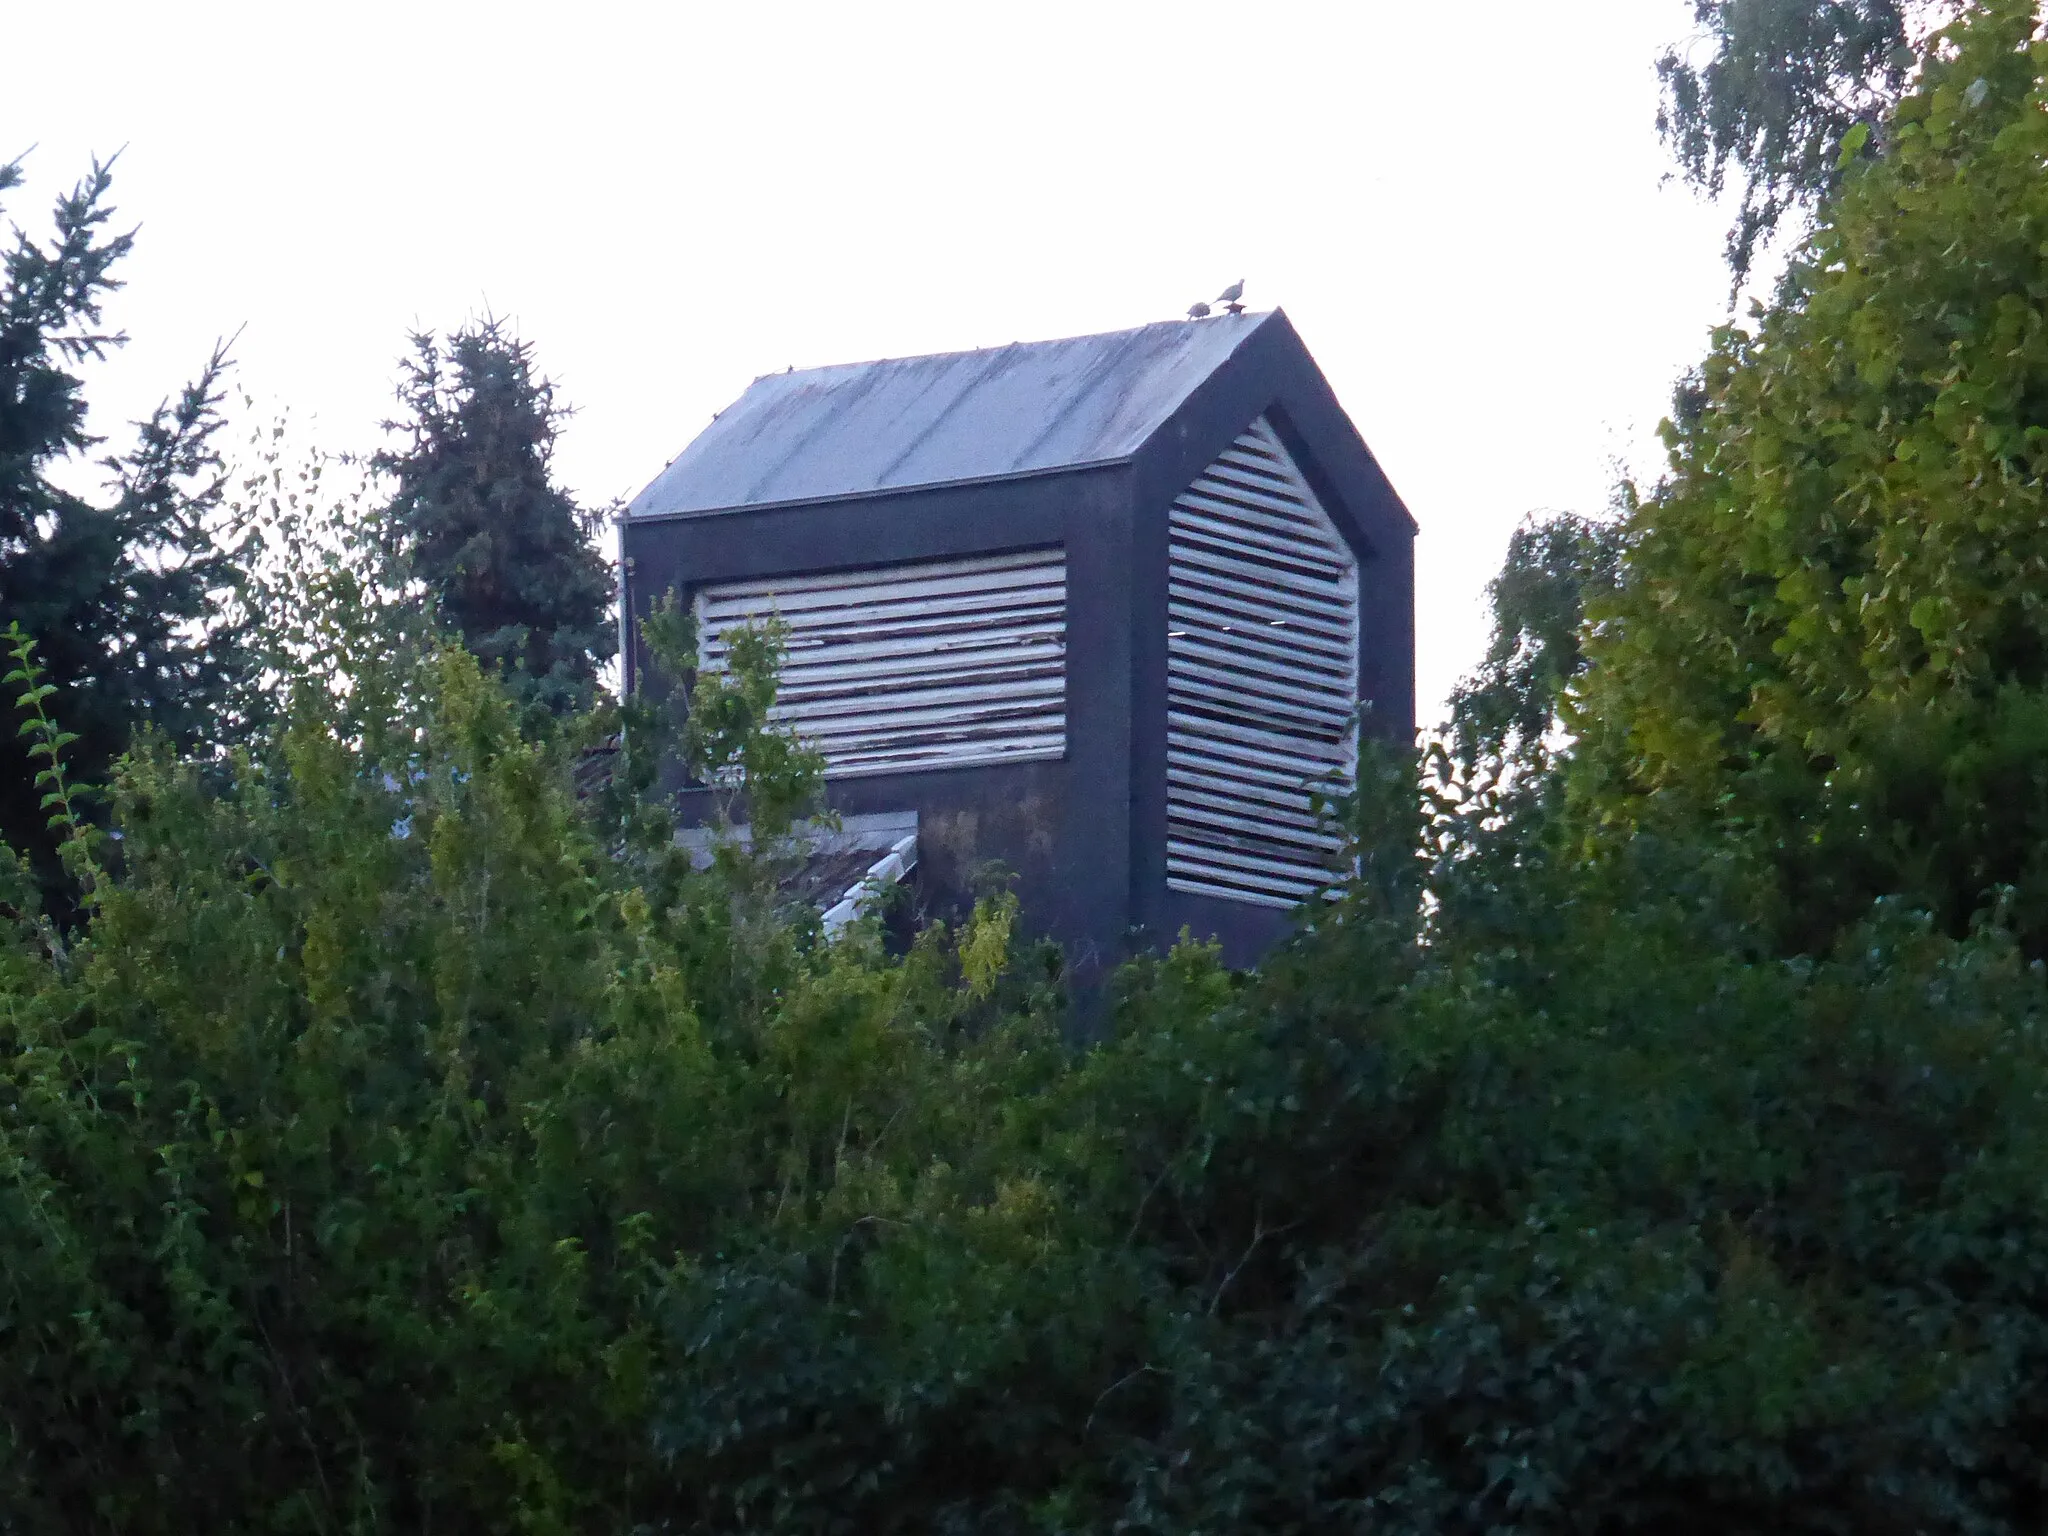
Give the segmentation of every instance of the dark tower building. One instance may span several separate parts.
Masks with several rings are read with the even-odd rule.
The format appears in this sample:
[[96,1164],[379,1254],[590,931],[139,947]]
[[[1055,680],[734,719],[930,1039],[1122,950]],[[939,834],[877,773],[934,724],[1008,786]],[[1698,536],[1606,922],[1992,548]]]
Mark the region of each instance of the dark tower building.
[[[626,613],[640,614],[669,589],[696,605],[707,666],[719,664],[721,629],[752,614],[778,613],[790,632],[779,714],[825,753],[831,803],[847,820],[846,843],[914,860],[920,897],[943,907],[986,860],[1012,871],[1027,922],[1063,942],[1082,986],[1136,945],[1169,942],[1183,929],[1220,940],[1231,963],[1250,963],[1285,927],[1289,909],[1324,886],[1336,844],[1311,811],[1308,785],[1349,771],[1358,704],[1370,730],[1406,740],[1414,715],[1412,520],[1283,313],[1273,311],[970,352],[796,371],[760,378],[633,500],[623,527]],[[627,646],[628,685],[642,660]],[[685,815],[703,799],[685,786]]]

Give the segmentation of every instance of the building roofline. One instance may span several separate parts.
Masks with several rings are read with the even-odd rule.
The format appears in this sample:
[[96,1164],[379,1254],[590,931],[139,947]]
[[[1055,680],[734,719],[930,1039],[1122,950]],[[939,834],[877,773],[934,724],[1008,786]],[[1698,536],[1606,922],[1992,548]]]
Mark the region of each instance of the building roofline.
[[840,505],[957,488],[969,488],[1051,478],[1127,466],[1135,460],[1136,451],[1120,456],[971,477],[954,478],[818,496],[789,498],[775,501],[745,502],[712,508],[622,515],[617,523],[636,527],[670,522],[687,521],[785,509]]
[[1195,321],[1163,320],[1114,331],[761,374],[627,503],[632,522],[721,514],[727,510],[821,504],[942,486],[971,486],[1128,463],[1198,387],[1285,314],[1277,309]]
[[888,364],[910,364],[941,361],[1002,352],[1017,348],[1056,346],[1067,342],[1096,340],[1133,335],[1158,328],[1233,322],[1249,329],[1284,312],[1280,306],[1262,310],[1247,309],[1242,315],[1212,315],[1199,320],[1170,318],[1102,331],[1029,339],[1019,339],[987,345],[835,362],[788,368],[756,375],[749,384],[794,376],[871,368]]

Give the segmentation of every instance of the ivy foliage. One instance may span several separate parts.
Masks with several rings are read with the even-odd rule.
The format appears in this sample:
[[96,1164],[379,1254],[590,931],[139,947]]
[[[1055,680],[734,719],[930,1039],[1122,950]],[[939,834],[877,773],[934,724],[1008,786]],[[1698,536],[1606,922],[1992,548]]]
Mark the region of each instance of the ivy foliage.
[[2048,179],[2048,54],[2025,0],[1988,0],[1935,39],[1915,90],[1898,106],[1885,155],[1856,169],[1800,256],[1781,302],[1751,324],[1721,329],[1687,407],[1666,428],[1671,475],[1628,519],[1625,580],[1599,614],[1588,693],[1579,714],[1583,798],[1612,830],[1691,821],[1738,834],[1759,864],[1759,913],[1796,948],[1822,947],[1877,894],[1904,893],[1927,904],[1951,933],[2003,902],[2035,953],[2048,941],[2048,614],[2041,599],[2048,566]]

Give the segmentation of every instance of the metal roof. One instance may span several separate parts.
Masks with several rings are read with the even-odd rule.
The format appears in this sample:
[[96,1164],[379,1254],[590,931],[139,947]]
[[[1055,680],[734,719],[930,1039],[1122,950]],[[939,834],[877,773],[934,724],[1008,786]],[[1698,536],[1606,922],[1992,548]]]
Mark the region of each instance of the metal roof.
[[1017,476],[1126,460],[1254,333],[1278,312],[1152,324],[1119,332],[936,355],[816,368],[760,377],[630,503],[629,516],[688,514]]

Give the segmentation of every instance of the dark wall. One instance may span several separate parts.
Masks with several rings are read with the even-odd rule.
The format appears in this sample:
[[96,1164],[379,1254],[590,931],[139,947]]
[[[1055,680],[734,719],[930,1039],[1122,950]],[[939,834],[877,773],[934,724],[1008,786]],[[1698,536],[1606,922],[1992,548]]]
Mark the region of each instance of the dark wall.
[[[843,816],[914,809],[919,813],[919,870],[913,882],[917,916],[957,922],[970,910],[976,896],[1003,882],[1017,892],[1028,929],[1058,937],[1067,949],[1070,967],[1085,981],[1121,958],[1123,912],[1098,911],[1079,898],[1102,881],[1095,850],[1076,838],[1070,815],[1077,795],[1069,762],[1044,760],[1031,762],[828,780],[828,804]],[[678,810],[686,825],[707,822],[715,812],[708,791],[686,789],[677,795]]]
[[[915,809],[920,813],[921,892],[938,909],[968,900],[975,867],[997,860],[1014,872],[1026,923],[1064,944],[1075,979],[1084,992],[1121,957],[1131,918],[1130,860],[1131,678],[1129,595],[1134,580],[1128,467],[1113,467],[845,500],[630,522],[624,528],[631,609],[641,616],[671,588],[686,600],[704,582],[843,569],[1059,545],[1067,555],[1066,758],[1047,761],[832,779],[828,798],[843,813]],[[703,814],[703,798],[685,795],[683,812]]]

